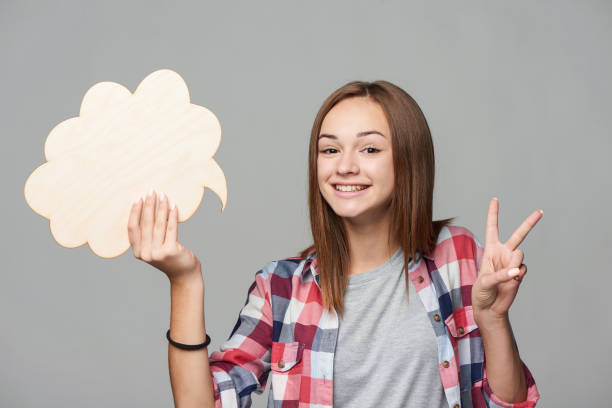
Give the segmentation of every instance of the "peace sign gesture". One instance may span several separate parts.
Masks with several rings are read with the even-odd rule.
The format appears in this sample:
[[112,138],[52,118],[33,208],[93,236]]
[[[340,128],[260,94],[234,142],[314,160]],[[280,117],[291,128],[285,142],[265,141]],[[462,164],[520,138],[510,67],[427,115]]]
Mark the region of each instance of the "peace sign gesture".
[[499,201],[494,197],[489,204],[486,226],[485,244],[478,278],[472,288],[472,304],[475,322],[493,319],[507,318],[507,313],[515,297],[522,279],[528,269],[523,263],[524,255],[523,251],[517,248],[537,222],[542,218],[543,214],[542,210],[537,210],[530,214],[504,244],[499,241],[498,220]]

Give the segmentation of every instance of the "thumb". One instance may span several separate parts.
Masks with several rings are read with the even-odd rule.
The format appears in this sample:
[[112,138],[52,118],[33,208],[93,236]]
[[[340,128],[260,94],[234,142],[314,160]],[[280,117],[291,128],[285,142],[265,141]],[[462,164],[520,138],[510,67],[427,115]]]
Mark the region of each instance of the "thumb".
[[523,260],[523,252],[518,250],[513,252],[511,257],[510,266],[494,273],[494,275],[497,282],[500,283],[508,281],[512,279],[520,273],[520,267]]
[[511,280],[520,273],[520,269],[516,267],[512,267],[508,268],[505,268],[494,273],[486,276],[482,276],[482,288],[486,290],[490,289],[496,286],[501,283]]
[[[505,282],[512,279],[520,273],[520,267],[522,260],[522,253],[519,251],[514,251],[513,253],[508,267],[502,269],[494,272],[494,273],[482,276],[481,284],[483,289],[488,290],[496,286],[497,284]],[[491,270],[493,270],[493,266],[491,263]]]

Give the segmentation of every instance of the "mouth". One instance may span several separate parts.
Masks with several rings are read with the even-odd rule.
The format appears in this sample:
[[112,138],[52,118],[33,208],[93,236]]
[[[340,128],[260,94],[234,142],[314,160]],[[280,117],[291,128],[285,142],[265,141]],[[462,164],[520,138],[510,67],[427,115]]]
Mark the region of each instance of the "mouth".
[[339,192],[352,193],[361,191],[365,190],[371,186],[367,185],[350,185],[338,184],[334,184],[334,189]]

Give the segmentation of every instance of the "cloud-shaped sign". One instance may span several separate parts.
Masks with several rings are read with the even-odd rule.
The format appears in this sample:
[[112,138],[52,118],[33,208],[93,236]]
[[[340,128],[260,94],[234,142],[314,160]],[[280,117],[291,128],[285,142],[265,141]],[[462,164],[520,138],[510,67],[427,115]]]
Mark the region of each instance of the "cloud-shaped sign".
[[50,220],[51,234],[60,245],[70,248],[78,247],[88,242],[92,251],[99,256],[108,258],[120,255],[130,248],[127,230],[127,223],[132,202],[148,192],[150,188],[163,192],[177,205],[180,223],[191,217],[200,204],[206,187],[215,192],[221,200],[223,212],[227,198],[227,186],[223,171],[213,158],[221,140],[221,126],[215,115],[207,108],[190,103],[189,91],[182,77],[172,70],[163,69],[151,73],[138,86],[133,94],[122,85],[112,82],[100,82],[91,87],[84,96],[78,116],[63,121],[52,129],[45,142],[46,162],[34,170],[27,179],[24,191],[27,203],[36,213]]

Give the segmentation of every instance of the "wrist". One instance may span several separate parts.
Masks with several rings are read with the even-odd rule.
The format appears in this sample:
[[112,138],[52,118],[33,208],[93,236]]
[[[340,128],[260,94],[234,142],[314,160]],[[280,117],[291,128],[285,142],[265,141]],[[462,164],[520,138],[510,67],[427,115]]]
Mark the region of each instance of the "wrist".
[[201,270],[200,266],[191,272],[185,273],[175,277],[169,279],[171,286],[176,287],[180,286],[183,287],[190,286],[188,287],[194,286],[198,286],[203,285],[203,279]]
[[480,311],[474,313],[474,319],[478,327],[482,329],[486,328],[494,330],[495,329],[503,329],[509,326],[509,317],[507,313],[501,314],[497,314],[487,311]]

